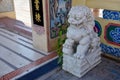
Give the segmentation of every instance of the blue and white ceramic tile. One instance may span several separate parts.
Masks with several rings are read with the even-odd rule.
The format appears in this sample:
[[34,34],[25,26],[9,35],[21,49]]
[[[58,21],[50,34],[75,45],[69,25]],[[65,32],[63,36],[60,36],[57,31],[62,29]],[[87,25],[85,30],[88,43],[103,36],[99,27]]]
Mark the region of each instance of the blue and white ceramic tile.
[[112,38],[113,42],[120,44],[120,28],[119,27],[115,28],[115,29],[110,31],[110,37]]
[[108,54],[118,57],[120,57],[120,48],[117,48],[109,46],[105,44],[101,43],[100,48],[101,46],[102,51],[106,54]]
[[103,18],[106,19],[119,20],[120,22],[120,11],[108,10],[104,9],[106,10],[103,10]]
[[[105,44],[101,43],[101,45],[100,45],[103,52],[106,52],[104,53],[109,54],[113,56],[120,57],[120,48],[116,48],[111,46],[109,46]],[[103,10],[103,18],[106,19],[116,20],[120,21],[120,11],[108,10],[104,9],[106,10]],[[120,39],[119,37],[115,37],[114,34],[119,34],[120,32],[119,33],[120,29],[118,28],[117,28],[113,31],[112,31],[110,36],[112,37],[114,42],[119,43]],[[118,40],[118,38],[119,38],[119,39]]]

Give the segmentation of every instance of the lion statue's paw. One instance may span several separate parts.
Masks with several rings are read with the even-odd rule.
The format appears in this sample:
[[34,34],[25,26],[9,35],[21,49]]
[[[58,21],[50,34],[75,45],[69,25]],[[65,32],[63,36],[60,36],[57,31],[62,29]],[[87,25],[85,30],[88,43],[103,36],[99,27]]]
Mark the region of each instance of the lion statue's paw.
[[77,53],[76,52],[73,56],[78,59],[82,59],[86,56],[83,54]]

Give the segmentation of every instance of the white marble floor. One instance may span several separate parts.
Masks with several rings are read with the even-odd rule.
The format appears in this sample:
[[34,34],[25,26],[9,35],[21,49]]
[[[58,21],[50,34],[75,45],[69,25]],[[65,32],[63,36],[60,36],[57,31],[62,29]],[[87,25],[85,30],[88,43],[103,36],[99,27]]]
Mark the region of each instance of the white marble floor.
[[32,40],[28,39],[24,37],[11,32],[4,29],[0,28],[0,77],[1,77],[6,74],[17,69],[22,67],[41,58],[45,56],[45,55],[46,54],[42,53],[34,48],[32,44]]

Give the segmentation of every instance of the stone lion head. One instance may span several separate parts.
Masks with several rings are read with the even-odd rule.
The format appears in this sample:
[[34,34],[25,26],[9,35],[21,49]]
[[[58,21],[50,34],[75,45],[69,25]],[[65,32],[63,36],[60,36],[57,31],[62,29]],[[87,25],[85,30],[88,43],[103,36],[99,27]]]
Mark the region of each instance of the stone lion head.
[[[70,24],[73,24],[73,25],[80,25],[80,24],[83,24],[86,25],[86,26],[90,24],[92,27],[94,27],[94,17],[93,17],[93,14],[92,14],[91,9],[85,6],[75,6],[71,8],[71,10],[69,11],[69,13],[68,13],[68,21]],[[88,24],[86,25],[86,24]],[[89,27],[90,27],[90,26]]]

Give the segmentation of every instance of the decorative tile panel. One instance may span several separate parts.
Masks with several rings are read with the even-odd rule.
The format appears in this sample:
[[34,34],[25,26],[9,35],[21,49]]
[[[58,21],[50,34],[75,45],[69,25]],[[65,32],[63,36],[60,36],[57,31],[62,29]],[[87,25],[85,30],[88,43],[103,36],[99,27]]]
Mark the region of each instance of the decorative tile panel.
[[[120,24],[118,23],[110,22],[105,26],[104,31],[104,38],[107,43],[108,44],[103,43],[105,44],[102,43],[101,45],[102,51],[113,56],[120,57],[120,47],[119,49],[120,43]],[[113,20],[120,21],[120,11],[110,10],[105,10],[107,9],[103,10],[103,17],[104,19]]]
[[109,24],[105,26],[104,36],[105,35],[104,37],[107,42],[111,44],[113,44],[119,46],[120,44],[120,24],[110,23]]
[[55,38],[59,35],[59,31],[60,31],[64,32],[62,33],[65,34],[68,26],[67,17],[67,15],[69,11],[71,8],[72,0],[49,0],[49,4],[50,14],[50,36],[51,38]]

